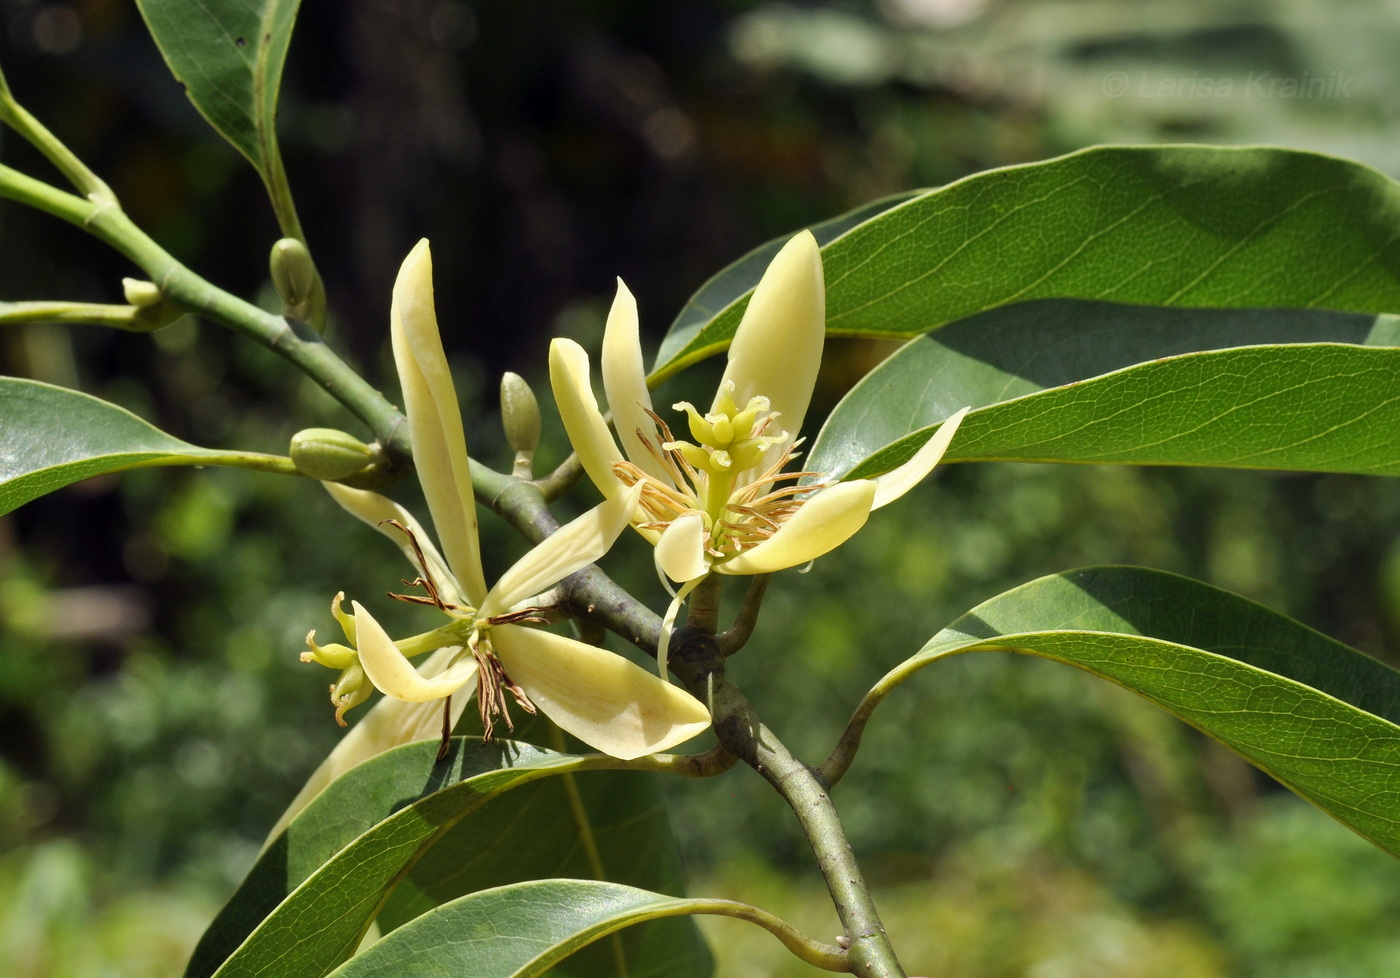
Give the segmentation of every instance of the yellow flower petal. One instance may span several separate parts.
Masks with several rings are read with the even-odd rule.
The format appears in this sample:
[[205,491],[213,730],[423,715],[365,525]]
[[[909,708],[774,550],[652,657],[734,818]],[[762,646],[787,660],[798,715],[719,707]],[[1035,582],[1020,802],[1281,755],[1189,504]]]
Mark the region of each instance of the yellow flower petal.
[[641,492],[641,486],[636,486],[603,503],[562,527],[531,550],[501,576],[478,611],[478,618],[489,618],[510,609],[515,604],[552,586],[564,578],[601,558],[629,524]]
[[965,407],[943,422],[936,433],[924,443],[911,459],[894,469],[876,478],[877,489],[872,509],[877,509],[899,498],[924,479],[942,458],[962,421],[971,408]]
[[337,483],[322,482],[323,486],[342,508],[392,540],[410,562],[416,565],[417,559],[406,534],[385,522],[392,519],[407,527],[414,535],[428,564],[428,568],[441,597],[447,604],[460,605],[466,603],[464,595],[460,594],[457,581],[425,530],[409,512],[388,498],[367,490],[353,489]]
[[537,706],[559,726],[596,749],[615,757],[629,759],[668,749],[707,730],[711,722],[706,707],[689,694],[613,653],[544,631],[512,626],[499,626],[491,630],[494,650],[511,679],[522,687]]
[[480,560],[476,516],[465,437],[455,389],[444,352],[434,311],[431,256],[427,240],[421,240],[404,261],[394,287],[391,314],[391,337],[418,475],[441,544],[449,564],[473,605],[484,599],[486,588]]
[[673,581],[686,582],[702,576],[709,571],[709,560],[704,548],[705,542],[705,530],[703,517],[696,512],[676,519],[665,529],[656,545],[655,558],[657,565]]
[[790,516],[769,539],[727,561],[714,565],[720,573],[748,575],[766,573],[804,564],[828,552],[847,540],[865,524],[878,488],[873,480],[857,480],[841,483],[819,491]]
[[618,290],[607,321],[602,348],[601,369],[605,393],[616,431],[626,456],[646,473],[669,485],[675,484],[656,456],[643,445],[637,431],[645,433],[655,449],[659,447],[655,423],[647,412],[653,408],[647,388],[639,335],[636,300],[619,278]]
[[621,493],[625,487],[613,471],[612,463],[624,460],[599,409],[590,383],[590,368],[586,352],[572,340],[555,338],[550,347],[550,378],[555,401],[571,443],[589,477],[606,497],[611,498]]
[[[438,701],[411,703],[385,697],[372,707],[348,732],[312,774],[269,833],[264,848],[329,784],[351,768],[388,750],[405,744],[439,737],[443,721],[443,707]],[[420,666],[423,676],[436,676],[460,650],[450,646],[432,653]],[[464,695],[453,698],[448,724],[454,727],[472,696],[464,691]]]
[[761,472],[783,455],[799,434],[819,371],[825,333],[825,294],[819,245],[809,230],[795,235],[777,254],[757,285],[730,347],[726,371],[713,410],[718,410],[719,399],[725,395],[729,382],[734,384],[733,400],[741,409],[752,396],[768,397],[772,410],[780,414],[775,424],[788,435],[787,442],[770,447],[757,467]]
[[423,676],[398,649],[385,631],[359,603],[352,601],[356,621],[357,643],[361,664],[371,682],[388,696],[410,702],[420,702],[441,699],[453,693],[475,677],[477,667],[474,659],[469,653],[433,677]]

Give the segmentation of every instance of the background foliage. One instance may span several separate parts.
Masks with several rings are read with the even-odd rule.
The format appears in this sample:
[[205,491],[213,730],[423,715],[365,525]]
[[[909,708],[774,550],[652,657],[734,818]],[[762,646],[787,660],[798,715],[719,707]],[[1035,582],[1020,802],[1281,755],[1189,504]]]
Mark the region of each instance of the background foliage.
[[[332,299],[336,340],[384,381],[388,284],[401,256],[420,234],[434,239],[444,331],[470,406],[487,419],[500,370],[533,371],[551,334],[596,341],[614,274],[629,281],[654,345],[687,296],[712,272],[763,240],[887,194],[1109,140],[1273,141],[1353,156],[1397,176],[1396,17],[1377,1],[1321,6],[1071,2],[770,4],[308,3],[289,53],[281,127],[289,175]],[[295,661],[307,627],[331,628],[325,601],[338,588],[370,594],[400,569],[369,532],[337,516],[315,487],[264,475],[208,471],[139,471],[74,486],[0,521],[0,955],[20,975],[171,974],[252,860],[267,828],[335,737],[320,677]],[[1393,975],[1400,960],[1391,922],[1400,900],[1394,862],[1181,725],[1112,687],[1050,664],[990,656],[958,658],[924,673],[883,707],[839,798],[857,849],[870,853],[885,921],[911,965],[947,975]],[[738,680],[804,757],[824,754],[859,692],[973,604],[1032,578],[1088,563],[1127,562],[1184,573],[1239,592],[1384,659],[1400,624],[1400,498],[1384,478],[982,464],[947,467],[932,486],[884,512],[834,560],[776,584],[754,644],[732,663]],[[267,294],[265,247],[277,234],[257,176],[207,130],[171,81],[131,5],[118,1],[3,3],[3,65],[19,97],[113,184],[135,218],[184,261],[239,293]],[[212,328],[185,324],[147,339],[91,329],[13,328],[0,337],[2,371],[84,387],[196,443],[280,450],[293,430],[344,416],[275,357]],[[696,890],[762,903],[818,936],[835,926],[786,811],[753,777],[741,771],[717,781],[671,786]],[[125,266],[74,230],[10,206],[0,216],[0,297],[115,300]],[[768,974],[771,937],[709,920],[725,975]],[[1352,78],[1346,97],[1294,101],[1243,94],[1250,76]],[[817,396],[827,406],[888,349],[846,340]],[[474,451],[500,462],[494,424],[471,431]],[[1236,81],[1230,97],[1200,97],[1199,79]],[[40,169],[27,147],[6,141],[5,160]],[[502,536],[489,551],[498,571],[519,548]],[[908,737],[920,762],[908,771],[897,744]]]

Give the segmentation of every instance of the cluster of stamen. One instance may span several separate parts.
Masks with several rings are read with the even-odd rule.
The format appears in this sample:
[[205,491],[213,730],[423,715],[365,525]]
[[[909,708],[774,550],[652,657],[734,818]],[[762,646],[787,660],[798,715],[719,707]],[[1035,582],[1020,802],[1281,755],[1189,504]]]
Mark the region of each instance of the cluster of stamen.
[[[477,618],[476,609],[446,602],[433,577],[414,532],[394,519],[385,522],[406,534],[421,573],[414,579],[401,581],[406,588],[422,588],[425,595],[389,593],[389,597],[406,602],[433,606],[453,618],[453,623],[433,632],[396,643],[403,651],[407,642],[410,655],[450,645],[463,644],[478,662],[477,691],[484,742],[491,740],[498,717],[514,732],[506,691],[531,716],[538,711],[523,689],[511,679],[491,647],[488,631],[495,625],[545,621],[539,608],[529,608],[482,620]],[[302,661],[315,661],[343,672],[331,689],[331,699],[336,708],[336,722],[345,727],[343,713],[367,699],[372,690],[360,663],[357,649],[339,644],[321,646],[314,641],[314,629],[307,635],[308,652],[301,654]],[[343,591],[332,600],[332,613],[352,647],[357,644],[354,618],[342,610]],[[450,732],[451,696],[445,700],[443,737],[438,760],[445,756]]]
[[640,506],[648,519],[638,526],[661,531],[683,515],[701,514],[706,530],[706,551],[716,562],[730,558],[768,539],[802,504],[815,485],[796,485],[796,481],[817,473],[783,470],[797,455],[798,441],[758,475],[737,486],[737,476],[755,470],[769,448],[786,440],[786,434],[774,426],[777,416],[766,397],[753,396],[741,411],[729,392],[723,392],[712,412],[702,416],[689,402],[679,402],[672,407],[686,413],[693,442],[676,439],[666,422],[652,411],[647,412],[657,426],[654,432],[637,431],[637,436],[672,482],[655,478],[630,461],[614,462],[614,471],[626,486],[643,484]]

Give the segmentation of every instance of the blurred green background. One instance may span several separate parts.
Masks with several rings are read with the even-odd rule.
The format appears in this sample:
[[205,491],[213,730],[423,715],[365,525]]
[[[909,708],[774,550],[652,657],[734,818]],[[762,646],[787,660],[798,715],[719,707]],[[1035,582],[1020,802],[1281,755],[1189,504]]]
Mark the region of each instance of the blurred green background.
[[[755,244],[885,194],[1108,141],[1273,142],[1354,157],[1400,177],[1400,9],[1381,0],[1210,3],[1112,0],[900,0],[812,3],[307,0],[290,53],[282,114],[288,170],[333,303],[333,341],[394,397],[385,340],[388,289],[400,258],[420,235],[433,239],[440,315],[463,395],[475,455],[505,465],[492,393],[503,369],[536,380],[550,335],[596,344],[616,274],[636,292],[651,343],[705,277]],[[330,629],[329,595],[380,593],[404,572],[397,555],[304,482],[230,471],[147,470],[74,485],[0,521],[0,971],[28,976],[170,975],[250,863],[267,829],[338,734],[324,696],[329,674],[296,661],[308,628]],[[1049,663],[984,655],[923,672],[882,707],[855,768],[836,793],[896,944],[913,972],[955,978],[1114,976],[1356,978],[1400,975],[1400,866],[1209,741],[1118,689]],[[1088,563],[1129,562],[1181,572],[1240,592],[1385,659],[1400,626],[1400,494],[1384,479],[1194,470],[952,465],[812,571],[775,582],[757,636],[733,668],[769,721],[810,761],[823,757],[863,690],[960,612],[1024,580]],[[113,184],[130,213],[183,261],[232,291],[269,300],[265,255],[277,232],[255,176],[201,121],[170,78],[128,0],[0,0],[0,61],[18,96]],[[124,404],[173,433],[203,444],[277,451],[303,426],[356,424],[277,358],[208,326],[185,322],[153,337],[38,326],[0,333],[2,371],[79,387]],[[788,813],[754,775],[737,770],[716,781],[674,786],[675,816],[696,891],[757,902],[830,940],[837,924]],[[119,301],[124,263],[70,227],[10,205],[0,208],[0,298]],[[766,934],[708,921],[725,977],[803,974]],[[826,407],[887,348],[835,342],[817,400]],[[3,136],[6,163],[47,174],[29,147]],[[521,547],[492,527],[487,557],[499,571]],[[1322,78],[1322,96],[1289,99],[1284,82]],[[563,454],[547,398],[548,462]],[[650,601],[663,598],[649,571],[631,581]]]

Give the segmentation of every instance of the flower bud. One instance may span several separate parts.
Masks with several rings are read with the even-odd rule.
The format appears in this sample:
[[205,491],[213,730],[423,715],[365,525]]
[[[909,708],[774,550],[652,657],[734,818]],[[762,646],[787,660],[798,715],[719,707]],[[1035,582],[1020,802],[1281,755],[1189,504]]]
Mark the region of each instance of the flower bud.
[[534,452],[538,445],[541,427],[540,412],[536,398],[528,383],[518,374],[506,371],[501,380],[501,404],[503,424],[509,445],[517,452]]
[[143,309],[155,306],[161,302],[163,297],[159,288],[152,282],[130,278],[123,278],[122,283],[124,296],[128,304],[139,309]]
[[292,437],[289,454],[297,469],[304,474],[325,481],[339,481],[359,473],[374,462],[376,457],[372,448],[345,432],[326,428],[311,428],[299,432]]
[[501,405],[503,426],[508,442],[515,453],[514,474],[523,478],[531,477],[534,453],[539,443],[541,424],[540,412],[536,398],[528,383],[520,376],[512,372],[505,372],[501,382]]
[[273,245],[270,256],[270,269],[273,286],[289,308],[303,303],[313,291],[316,274],[309,252],[304,243],[294,238],[282,238]]
[[184,311],[168,299],[155,284],[149,281],[123,277],[122,283],[125,300],[135,311],[127,329],[140,332],[150,332],[161,329],[174,323],[184,315]]
[[319,331],[324,327],[325,303],[324,288],[306,245],[296,238],[282,238],[272,246],[269,262],[272,282],[284,305],[285,315],[310,324]]

